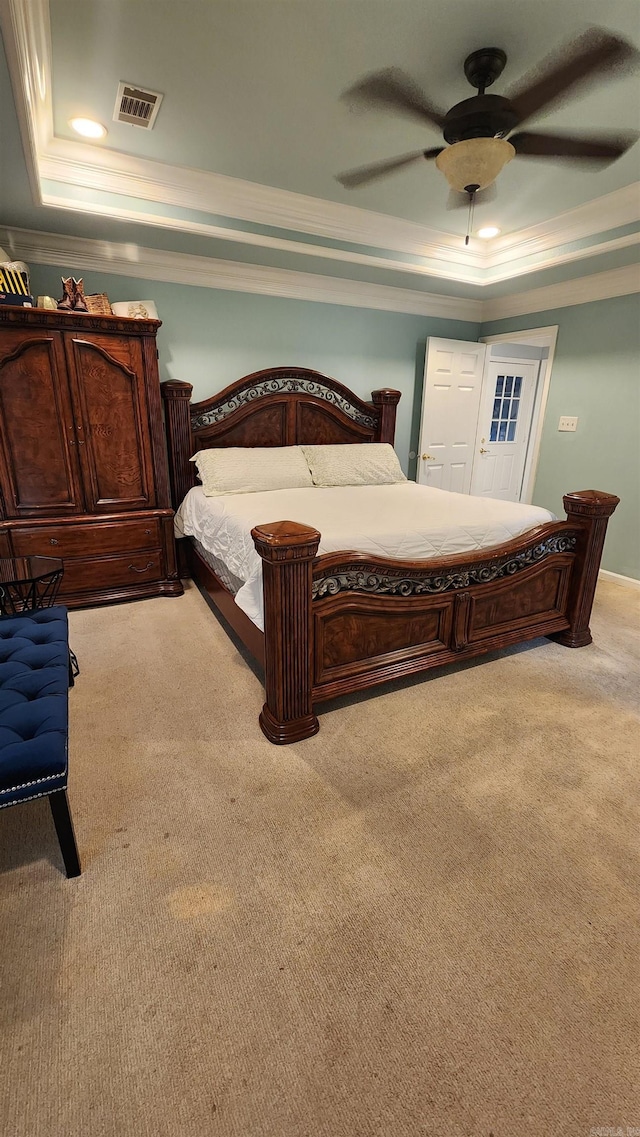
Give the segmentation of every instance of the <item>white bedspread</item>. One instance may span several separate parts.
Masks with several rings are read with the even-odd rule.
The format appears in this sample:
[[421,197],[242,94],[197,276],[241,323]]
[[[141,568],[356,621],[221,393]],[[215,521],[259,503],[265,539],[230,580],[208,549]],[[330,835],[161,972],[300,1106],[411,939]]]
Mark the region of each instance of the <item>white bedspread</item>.
[[176,533],[195,537],[208,552],[223,560],[229,571],[244,582],[236,596],[236,602],[259,628],[263,628],[262,580],[261,561],[250,534],[254,526],[286,519],[315,527],[321,534],[319,553],[350,550],[397,558],[422,559],[471,551],[503,543],[536,526],[555,519],[549,511],[535,506],[452,493],[408,482],[391,485],[293,489],[207,498],[200,486],[190,490],[176,514]]

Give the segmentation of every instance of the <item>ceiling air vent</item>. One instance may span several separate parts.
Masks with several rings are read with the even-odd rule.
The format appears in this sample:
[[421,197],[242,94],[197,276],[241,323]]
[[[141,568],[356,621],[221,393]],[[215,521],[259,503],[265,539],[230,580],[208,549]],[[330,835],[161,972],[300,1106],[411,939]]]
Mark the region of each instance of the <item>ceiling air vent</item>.
[[120,81],[118,88],[113,118],[116,122],[122,122],[148,129],[153,127],[163,97],[160,93],[147,90]]

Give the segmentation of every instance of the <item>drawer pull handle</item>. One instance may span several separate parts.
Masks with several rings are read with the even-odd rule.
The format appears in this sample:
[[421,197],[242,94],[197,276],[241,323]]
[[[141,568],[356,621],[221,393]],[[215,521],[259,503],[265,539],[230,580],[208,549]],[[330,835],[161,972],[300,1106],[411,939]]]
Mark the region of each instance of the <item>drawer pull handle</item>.
[[148,562],[144,568],[138,568],[132,564],[128,565],[130,570],[138,573],[143,573],[154,567],[152,562]]
[[50,544],[54,546],[57,546],[59,543],[57,539],[50,538]]

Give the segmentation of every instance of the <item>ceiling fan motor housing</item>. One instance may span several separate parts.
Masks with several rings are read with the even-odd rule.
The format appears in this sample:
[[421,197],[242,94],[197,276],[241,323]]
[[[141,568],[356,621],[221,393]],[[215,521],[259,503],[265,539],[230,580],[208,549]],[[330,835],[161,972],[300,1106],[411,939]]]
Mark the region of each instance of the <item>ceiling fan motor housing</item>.
[[518,117],[509,100],[499,95],[479,95],[465,100],[455,105],[447,112],[443,129],[444,140],[450,144],[472,138],[482,138],[504,137],[518,124]]
[[477,50],[467,57],[464,64],[465,75],[470,84],[484,93],[485,88],[491,85],[502,73],[507,61],[507,55],[501,48],[490,47]]

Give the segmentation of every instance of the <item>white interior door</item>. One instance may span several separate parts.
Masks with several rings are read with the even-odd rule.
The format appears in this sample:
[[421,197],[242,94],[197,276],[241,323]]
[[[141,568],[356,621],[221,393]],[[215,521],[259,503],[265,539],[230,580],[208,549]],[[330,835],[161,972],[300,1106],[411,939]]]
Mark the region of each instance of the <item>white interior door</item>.
[[474,465],[470,491],[471,495],[520,501],[524,469],[529,441],[534,400],[540,365],[538,361],[501,360],[489,362],[486,369],[477,428]]
[[470,493],[475,443],[486,351],[486,345],[480,343],[430,338],[427,347],[418,461],[417,482],[437,488],[460,493]]

